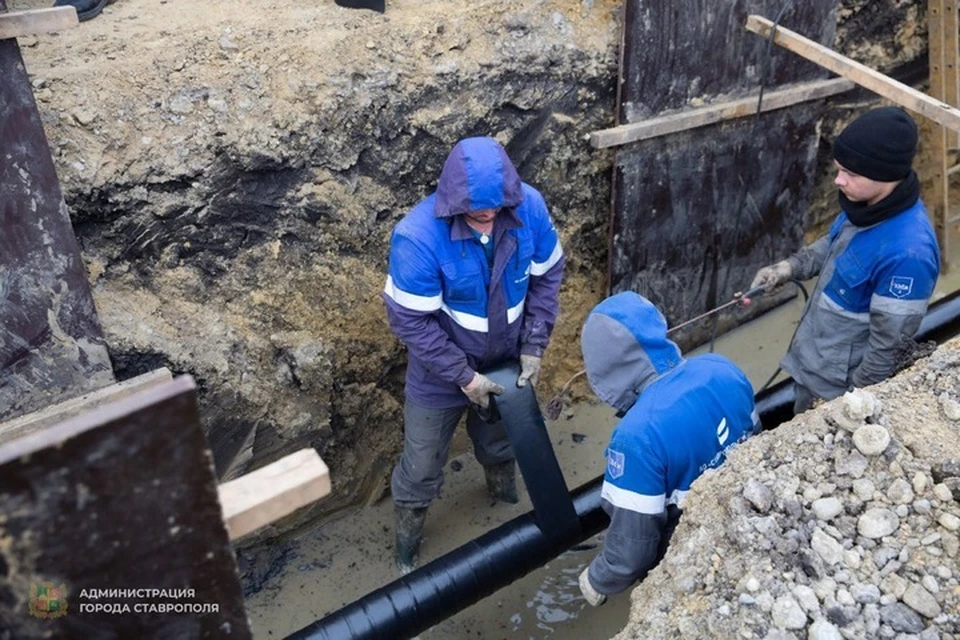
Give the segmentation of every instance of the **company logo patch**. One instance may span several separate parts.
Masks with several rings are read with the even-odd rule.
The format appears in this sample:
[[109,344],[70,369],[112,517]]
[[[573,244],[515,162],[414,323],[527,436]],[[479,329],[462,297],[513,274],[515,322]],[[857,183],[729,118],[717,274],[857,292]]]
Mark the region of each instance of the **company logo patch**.
[[912,290],[914,279],[910,277],[893,276],[891,280],[890,291],[893,296],[899,298],[903,298],[910,294]]
[[728,425],[727,427],[726,418],[724,417],[718,425],[716,430],[719,443],[721,445],[725,444],[730,435],[730,431]]
[[621,477],[624,473],[625,469],[625,457],[623,453],[611,449],[608,450],[607,471],[611,478],[614,479]]

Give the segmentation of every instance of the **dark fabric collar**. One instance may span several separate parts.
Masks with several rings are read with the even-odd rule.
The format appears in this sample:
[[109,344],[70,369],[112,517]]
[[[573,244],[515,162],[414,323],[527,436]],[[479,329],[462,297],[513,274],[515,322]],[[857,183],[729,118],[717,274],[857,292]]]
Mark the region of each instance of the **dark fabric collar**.
[[882,200],[872,205],[850,201],[842,192],[838,192],[840,206],[847,216],[851,223],[858,227],[869,227],[896,215],[912,207],[920,197],[920,184],[916,172],[911,170],[910,175],[898,184],[892,193]]
[[[513,208],[502,208],[495,219],[494,234],[495,240],[498,240],[505,231],[522,227],[523,225]],[[451,221],[450,240],[455,241],[472,239],[473,235],[471,229],[464,219],[464,214],[452,216]]]

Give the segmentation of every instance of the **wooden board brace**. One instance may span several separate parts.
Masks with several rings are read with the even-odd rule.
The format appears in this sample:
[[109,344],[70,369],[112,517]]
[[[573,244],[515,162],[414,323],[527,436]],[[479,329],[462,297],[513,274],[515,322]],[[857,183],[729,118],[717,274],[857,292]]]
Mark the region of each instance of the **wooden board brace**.
[[78,26],[79,22],[75,7],[71,6],[63,6],[11,12],[0,12],[0,40],[4,39],[55,32]]
[[[773,37],[775,43],[900,105],[955,131],[960,131],[960,111],[915,89],[834,51],[785,28],[778,26]],[[749,15],[745,29],[769,39],[774,24],[763,16]]]
[[275,521],[312,502],[331,493],[331,486],[328,468],[314,449],[303,449],[241,477],[220,485],[218,491],[224,519],[230,539],[234,540],[263,526]]
[[[589,136],[591,146],[598,149],[611,147],[670,134],[727,120],[751,115],[756,112],[758,95],[677,113],[669,114],[642,121],[593,132]],[[783,108],[803,102],[815,100],[851,90],[855,85],[851,80],[840,78],[810,82],[765,93],[761,107],[761,113]]]
[[28,414],[0,424],[0,445],[23,436],[35,433],[101,406],[121,399],[171,380],[173,375],[167,368],[161,368],[147,373]]

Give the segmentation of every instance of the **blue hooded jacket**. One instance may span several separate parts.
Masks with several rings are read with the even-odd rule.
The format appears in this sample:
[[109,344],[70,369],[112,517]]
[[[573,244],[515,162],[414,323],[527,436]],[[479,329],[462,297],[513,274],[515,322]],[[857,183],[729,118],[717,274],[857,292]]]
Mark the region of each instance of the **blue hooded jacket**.
[[[406,397],[425,407],[448,408],[465,405],[469,401],[459,389],[471,382],[474,372],[526,354],[542,356],[556,319],[564,258],[557,233],[540,192],[521,181],[503,147],[492,138],[480,137],[461,140],[448,155],[435,192],[416,205],[396,226],[391,241],[389,270],[383,294],[391,329],[408,346]],[[494,247],[492,264],[461,214],[480,209],[499,209],[493,232]]]
[[588,379],[596,394],[625,415],[614,431],[606,453],[607,463],[600,504],[611,515],[611,525],[606,536],[603,550],[590,565],[589,582],[601,594],[619,593],[644,576],[662,557],[683,501],[693,482],[706,470],[721,465],[728,449],[754,432],[759,426],[751,383],[739,368],[727,358],[713,354],[684,359],[675,343],[667,338],[667,324],[661,313],[647,300],[634,292],[622,292],[604,300],[589,314],[582,332],[582,348]]

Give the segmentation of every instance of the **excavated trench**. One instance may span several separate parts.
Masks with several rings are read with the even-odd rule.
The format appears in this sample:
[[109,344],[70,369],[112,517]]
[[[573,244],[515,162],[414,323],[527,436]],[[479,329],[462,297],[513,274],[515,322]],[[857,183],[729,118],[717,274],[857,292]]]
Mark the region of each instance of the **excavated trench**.
[[[294,630],[388,580],[389,520],[383,517],[387,476],[401,446],[402,350],[387,330],[379,297],[390,231],[407,207],[431,190],[448,149],[460,137],[489,133],[505,144],[523,178],[544,192],[569,257],[560,317],[541,387],[553,390],[580,367],[577,332],[587,311],[605,294],[612,153],[588,148],[584,134],[611,126],[616,90],[621,3],[604,0],[526,2],[491,0],[462,8],[437,0],[389,8],[384,16],[278,0],[265,9],[259,0],[211,0],[174,13],[164,0],[119,0],[101,17],[71,32],[20,42],[87,268],[115,371],[121,379],[163,366],[198,379],[204,421],[220,475],[227,479],[304,446],[314,447],[331,466],[335,495],[242,542],[238,556],[259,638]],[[925,43],[923,2],[852,0],[838,3],[837,48],[874,67],[886,71],[922,60]],[[427,535],[442,551],[522,512],[489,510],[470,477],[471,458],[462,456]],[[575,551],[565,570],[520,582],[511,615],[485,638],[527,629],[532,637],[572,615],[571,571],[591,555]],[[556,442],[570,487],[599,473],[607,417],[602,409],[582,404],[570,408]],[[272,613],[262,599],[312,585],[317,593],[354,575],[357,585],[329,601],[292,598],[303,606],[299,613]],[[867,97],[860,94],[827,110],[822,135],[827,138]],[[445,624],[449,638],[478,635],[476,618],[462,617]],[[616,629],[580,610],[580,621],[602,634]],[[809,223],[833,207],[825,195],[815,200]],[[501,608],[493,601],[474,606],[490,619]],[[11,9],[48,5],[40,0],[11,0]],[[771,335],[765,349],[782,353],[784,338]],[[626,596],[602,610],[628,609]],[[754,382],[774,369],[764,360]],[[312,548],[303,536],[333,546]],[[830,149],[821,143],[822,165]]]

